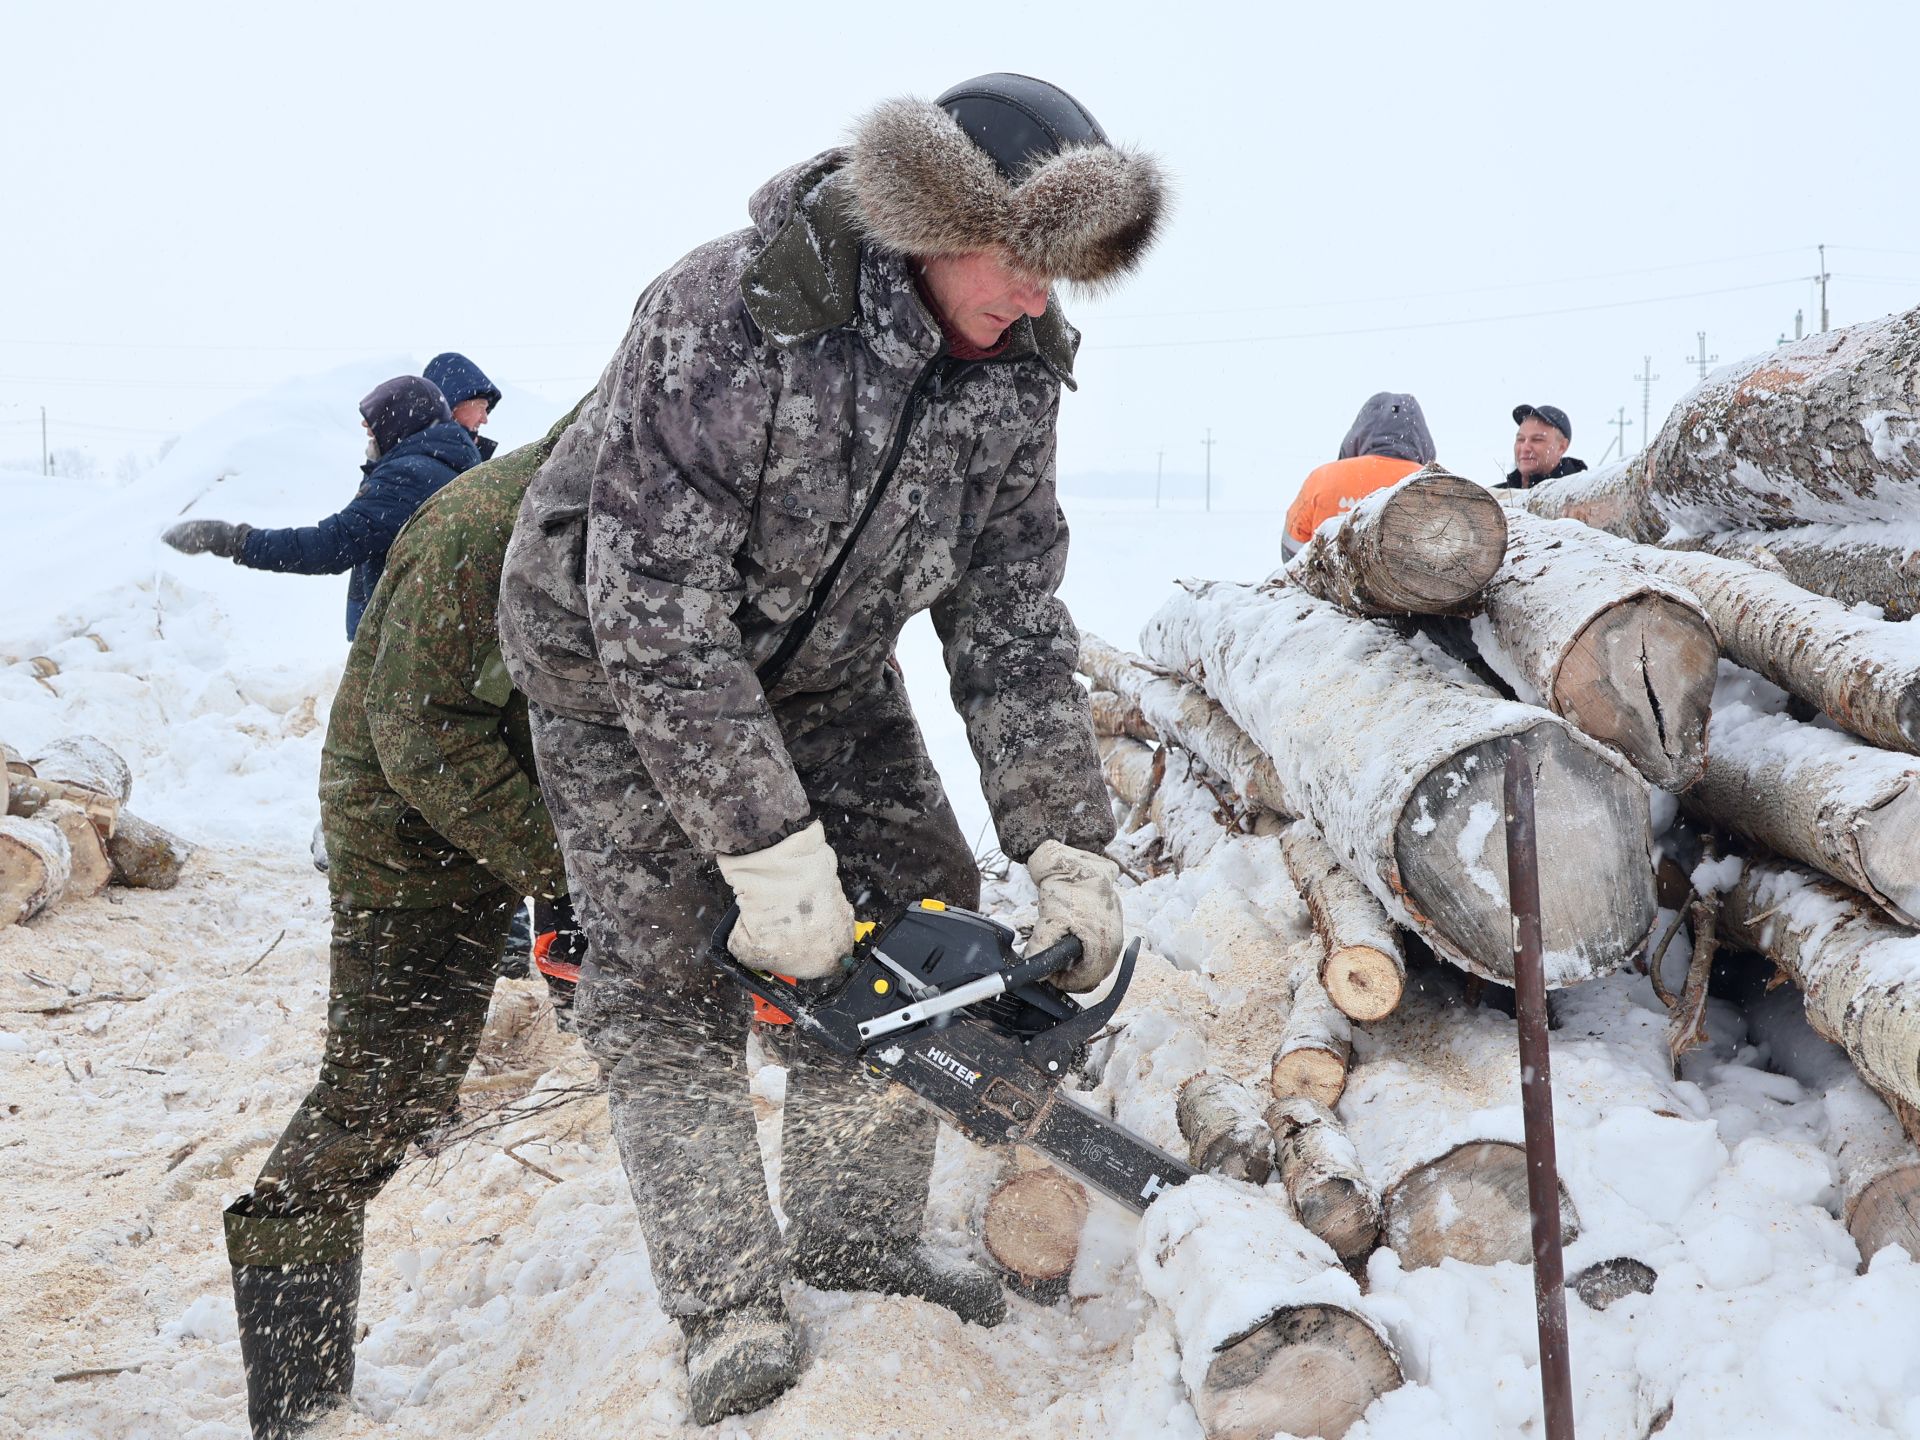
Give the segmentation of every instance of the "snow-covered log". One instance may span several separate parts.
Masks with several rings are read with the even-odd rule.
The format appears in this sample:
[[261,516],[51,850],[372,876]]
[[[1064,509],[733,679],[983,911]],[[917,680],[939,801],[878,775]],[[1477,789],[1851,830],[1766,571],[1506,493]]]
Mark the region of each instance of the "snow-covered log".
[[1645,482],[1650,499],[1675,530],[1697,534],[1741,528],[1780,528],[1812,523],[1910,519],[1920,513],[1920,417],[1914,402],[1920,381],[1920,308],[1873,322],[1821,333],[1716,370],[1677,404],[1649,449]]
[[113,866],[114,882],[127,887],[149,889],[171,889],[178,883],[183,869],[193,852],[191,845],[158,826],[123,809],[118,812],[118,823],[107,843],[108,854]]
[[59,897],[61,901],[95,896],[105,889],[112,878],[113,868],[106,848],[107,843],[85,811],[79,806],[65,800],[54,800],[40,809],[36,818],[57,827],[66,838],[69,849],[69,874]]
[[1331,1249],[1301,1226],[1277,1196],[1202,1175],[1161,1196],[1148,1210],[1139,1231],[1138,1256],[1143,1289],[1166,1311],[1181,1354],[1180,1373],[1208,1440],[1263,1440],[1277,1433],[1334,1439],[1346,1434],[1376,1398],[1403,1383],[1399,1363],[1384,1335],[1358,1313],[1360,1289]]
[[1882,747],[1920,754],[1920,631],[1909,625],[1867,617],[1752,564],[1707,554],[1637,546],[1596,534],[1590,542],[1681,584],[1699,600],[1716,629],[1723,655],[1820,708],[1840,725]]
[[1904,621],[1920,613],[1920,534],[1910,522],[1906,527],[1877,524],[1803,526],[1781,531],[1750,530],[1719,533],[1677,541],[1670,548],[1699,551],[1742,561],[1785,576],[1800,587],[1848,605],[1871,604],[1881,608],[1887,620]]
[[1363,1173],[1356,1149],[1333,1110],[1305,1096],[1273,1101],[1264,1114],[1265,1124],[1275,1143],[1277,1170],[1299,1220],[1349,1264],[1367,1255],[1378,1243],[1382,1219],[1381,1198]]
[[1333,523],[1323,525],[1283,571],[1287,581],[1356,615],[1453,614],[1474,610],[1481,591],[1499,568],[1507,539],[1505,510],[1488,489],[1434,464],[1369,495]]
[[1295,821],[1280,837],[1286,867],[1308,908],[1314,926],[1327,950],[1320,980],[1333,1004],[1350,1018],[1364,1022],[1379,1019],[1397,1007],[1405,984],[1405,964],[1397,932],[1379,903],[1360,881],[1338,865],[1337,858],[1308,821]]
[[1766,956],[1787,972],[1803,993],[1807,1016],[1816,1032],[1842,1047],[1867,1081],[1879,1090],[1908,1105],[1920,1105],[1920,935],[1885,920],[1866,898],[1789,861],[1750,858],[1740,879],[1723,898],[1719,926],[1731,941]]
[[1276,1099],[1304,1096],[1331,1108],[1344,1091],[1352,1057],[1351,1027],[1347,1016],[1336,1007],[1318,978],[1324,966],[1325,948],[1316,935],[1312,949],[1315,959],[1293,971],[1290,981],[1286,1020],[1271,1066],[1270,1087]]
[[66,890],[72,863],[70,844],[60,826],[38,817],[0,816],[0,924],[11,924],[27,920],[57,901]]
[[1744,687],[1734,679],[1720,688],[1710,727],[1710,759],[1704,779],[1684,797],[1689,808],[1712,823],[1821,871],[1870,897],[1906,926],[1920,926],[1920,760],[1872,746],[1827,727],[1798,722],[1785,713],[1771,713],[1747,688],[1755,684],[1749,676]]
[[1159,738],[1157,732],[1146,720],[1135,702],[1104,689],[1095,689],[1089,697],[1095,736],[1122,736],[1139,741],[1156,742]]
[[1920,1154],[1883,1099],[1862,1080],[1844,1050],[1811,1031],[1799,992],[1793,986],[1781,986],[1754,996],[1745,1007],[1752,1039],[1766,1048],[1771,1068],[1793,1078],[1821,1099],[1825,1121],[1823,1141],[1838,1178],[1839,1216],[1859,1248],[1863,1265],[1888,1244],[1902,1244],[1910,1255],[1920,1255]]
[[1115,648],[1093,635],[1082,633],[1078,666],[1094,683],[1135,703],[1162,740],[1179,744],[1227,782],[1245,801],[1286,814],[1293,814],[1270,760],[1205,691],[1136,655]]
[[31,762],[34,774],[39,780],[91,791],[123,805],[130,797],[133,776],[124,759],[108,745],[93,736],[77,735],[54,742]]
[[1591,529],[1572,520],[1546,521],[1518,511],[1511,516],[1506,562],[1484,595],[1485,613],[1472,627],[1484,655],[1523,698],[1539,703],[1627,758],[1651,783],[1672,792],[1695,782],[1705,764],[1705,728],[1715,681],[1719,647],[1712,627],[1691,594],[1679,586],[1586,544]]
[[1545,519],[1570,519],[1623,538],[1648,544],[1660,538],[1667,527],[1647,499],[1645,487],[1645,452],[1623,461],[1541,483],[1530,490],[1501,492],[1511,507]]
[[1076,1261],[1089,1205],[1088,1193],[1080,1183],[1016,1146],[1004,1177],[987,1198],[981,1217],[981,1234],[987,1251],[1028,1297],[1050,1301],[1059,1297]]
[[1136,807],[1150,803],[1156,787],[1162,762],[1156,749],[1142,741],[1114,735],[1102,735],[1096,739],[1104,778],[1109,789],[1127,805]]
[[1387,626],[1351,616],[1292,587],[1211,584],[1174,596],[1148,623],[1142,638],[1152,660],[1195,679],[1269,759],[1285,803],[1272,808],[1309,818],[1348,870],[1362,880],[1395,920],[1422,935],[1438,953],[1475,973],[1510,984],[1512,957],[1501,790],[1507,737],[1519,738],[1535,772],[1548,985],[1563,986],[1611,971],[1644,943],[1655,918],[1648,789],[1630,766],[1556,717],[1435,669]]
[[[1525,1148],[1507,1141],[1482,1141],[1459,1145],[1437,1158],[1417,1166],[1391,1186],[1384,1195],[1385,1241],[1408,1270],[1454,1259],[1471,1264],[1530,1263],[1532,1258],[1531,1224]],[[1563,1186],[1561,1190],[1562,1241],[1571,1241],[1578,1233],[1578,1219]]]
[[1258,1185],[1264,1184],[1274,1169],[1274,1139],[1261,1115],[1259,1103],[1247,1088],[1219,1072],[1202,1071],[1188,1079],[1178,1091],[1176,1107],[1177,1124],[1189,1147],[1189,1164],[1199,1170]]

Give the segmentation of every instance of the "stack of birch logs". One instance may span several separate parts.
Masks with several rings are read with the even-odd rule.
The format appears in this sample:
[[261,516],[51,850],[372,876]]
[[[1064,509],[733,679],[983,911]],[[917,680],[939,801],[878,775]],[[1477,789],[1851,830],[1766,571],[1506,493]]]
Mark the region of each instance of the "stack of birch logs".
[[112,748],[92,736],[75,736],[54,743],[31,762],[2,742],[6,787],[0,806],[0,925],[23,922],[68,899],[96,896],[110,883],[142,888],[172,888],[190,853],[190,846],[124,808],[133,788],[130,768]]
[[[1920,902],[1920,629],[1912,627],[1920,555],[1920,312],[1787,348],[1712,376],[1682,402],[1649,452],[1626,465],[1505,497],[1431,466],[1328,523],[1287,567],[1262,584],[1188,583],[1146,625],[1138,655],[1086,635],[1081,652],[1107,777],[1126,829],[1148,836],[1147,863],[1180,870],[1219,846],[1273,843],[1311,912],[1320,973],[1275,969],[1273,1101],[1266,1106],[1219,1076],[1196,1077],[1181,1103],[1194,1163],[1252,1180],[1284,1162],[1300,1099],[1321,1105],[1320,1134],[1334,1136],[1347,1048],[1321,1017],[1365,1024],[1391,1011],[1403,982],[1400,931],[1472,975],[1510,983],[1510,939],[1500,787],[1505,740],[1518,737],[1535,771],[1548,986],[1566,987],[1636,961],[1674,1011],[1669,1040],[1675,1059],[1701,1039],[1706,978],[1717,947],[1744,948],[1773,960],[1811,1022],[1887,1105],[1838,1101],[1847,1222],[1865,1257],[1884,1243],[1920,1244]],[[1494,1238],[1525,1256],[1524,1166],[1474,1145],[1445,1158],[1513,1215]],[[1399,1247],[1431,1228],[1412,1207],[1435,1177],[1406,1175],[1375,1197],[1375,1228]],[[1658,963],[1682,921],[1691,921],[1689,981],[1675,993]],[[1684,819],[1655,844],[1655,792],[1677,796]],[[1680,918],[1657,925],[1656,853]]]

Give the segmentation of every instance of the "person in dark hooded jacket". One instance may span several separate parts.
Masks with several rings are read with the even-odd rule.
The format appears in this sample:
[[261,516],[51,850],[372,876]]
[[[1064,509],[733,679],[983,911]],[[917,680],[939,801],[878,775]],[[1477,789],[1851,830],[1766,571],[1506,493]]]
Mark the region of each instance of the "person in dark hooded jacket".
[[1396,482],[1434,460],[1437,452],[1418,401],[1410,394],[1379,392],[1367,399],[1340,445],[1337,459],[1311,471],[1288,512],[1282,546],[1284,556],[1290,558],[1308,541],[1323,520],[1349,509],[1367,495]]
[[492,459],[499,443],[478,433],[501,402],[501,392],[478,366],[465,356],[456,352],[445,352],[433,358],[423,370],[423,376],[441,390],[452,413],[452,418],[471,434],[483,460]]
[[305,574],[332,574],[351,570],[346,607],[346,632],[350,641],[383,569],[388,548],[418,506],[456,476],[480,462],[480,453],[468,431],[454,421],[445,398],[435,385],[421,377],[401,376],[382,383],[360,401],[360,413],[371,438],[363,482],[350,503],[312,526],[265,529],[213,519],[185,520],[163,533],[162,541],[185,554],[215,553],[250,568]]

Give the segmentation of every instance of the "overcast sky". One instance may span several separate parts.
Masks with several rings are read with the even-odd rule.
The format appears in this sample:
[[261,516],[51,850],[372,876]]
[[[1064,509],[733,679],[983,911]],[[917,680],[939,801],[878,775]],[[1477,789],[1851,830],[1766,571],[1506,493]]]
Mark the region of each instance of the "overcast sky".
[[1002,68],[1043,76],[1074,92],[1116,137],[1158,151],[1178,179],[1179,203],[1166,237],[1135,282],[1102,302],[1067,301],[1086,343],[1062,424],[1062,476],[1122,471],[1198,476],[1209,426],[1222,503],[1279,506],[1335,447],[1360,402],[1375,389],[1412,390],[1423,402],[1445,462],[1485,480],[1508,464],[1514,403],[1555,403],[1573,416],[1576,454],[1597,462],[1624,406],[1629,450],[1641,445],[1643,355],[1651,355],[1653,424],[1694,380],[1696,332],[1725,362],[1770,346],[1802,309],[1817,328],[1816,244],[1827,242],[1835,326],[1920,304],[1910,93],[1920,22],[1909,3],[1507,5],[567,4],[104,5],[0,2],[8,60],[0,111],[0,464],[37,457],[39,406],[48,407],[54,444],[84,444],[104,458],[152,444],[279,380],[363,356],[465,350],[498,380],[564,405],[592,385],[645,281],[695,244],[745,223],[745,199],[768,174],[833,143],[872,102]]

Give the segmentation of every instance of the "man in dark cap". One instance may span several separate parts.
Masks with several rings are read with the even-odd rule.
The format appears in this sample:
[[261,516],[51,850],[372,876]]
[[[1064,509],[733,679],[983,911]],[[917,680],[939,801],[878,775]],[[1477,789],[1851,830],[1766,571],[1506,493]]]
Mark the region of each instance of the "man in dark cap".
[[1521,404],[1514,408],[1512,416],[1517,428],[1514,446],[1515,468],[1497,488],[1531,489],[1536,483],[1580,472],[1588,468],[1584,462],[1567,454],[1571,439],[1571,424],[1565,412],[1556,406]]
[[926,100],[895,99],[861,119],[850,142],[782,172],[751,199],[752,226],[696,249],[646,288],[621,348],[523,501],[501,582],[502,654],[529,703],[539,764],[590,953],[577,1003],[577,1029],[607,1073],[614,1134],[630,1179],[661,1299],[686,1334],[690,1411],[701,1424],[764,1405],[797,1379],[802,1351],[781,1282],[922,1296],[982,1325],[1005,1315],[999,1283],[981,1267],[931,1255],[919,1244],[936,1128],[931,1117],[802,1036],[792,1038],[783,1130],[783,1238],[767,1198],[742,1052],[750,1002],[707,958],[709,938],[730,901],[740,907],[729,945],[745,963],[805,979],[837,974],[859,917],[880,921],[921,896],[973,907],[980,880],[889,656],[908,618],[930,609],[1004,851],[1027,864],[1040,898],[1032,945],[1076,935],[1084,957],[1060,982],[1084,990],[1108,974],[1122,943],[1112,821],[1075,665],[1078,635],[1055,591],[1066,568],[1067,532],[1054,484],[1055,420],[1079,340],[1052,294],[1056,280],[1106,287],[1137,266],[1161,223],[1165,182],[1150,157],[1114,146],[1084,107],[1055,85],[995,73]]
[[475,363],[457,352],[445,352],[433,358],[423,370],[423,376],[440,389],[451,411],[453,420],[471,433],[483,460],[491,459],[497,448],[497,441],[477,433],[501,403],[501,392]]
[[311,526],[264,529],[212,519],[187,520],[170,527],[160,538],[185,554],[214,554],[251,568],[303,574],[332,574],[351,570],[346,607],[346,632],[350,641],[381,574],[389,547],[405,522],[425,499],[459,474],[480,462],[472,436],[455,422],[440,389],[422,377],[402,376],[384,382],[362,399],[359,410],[370,441],[361,485],[347,506]]

